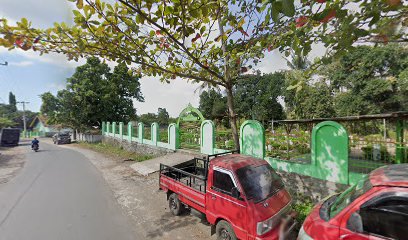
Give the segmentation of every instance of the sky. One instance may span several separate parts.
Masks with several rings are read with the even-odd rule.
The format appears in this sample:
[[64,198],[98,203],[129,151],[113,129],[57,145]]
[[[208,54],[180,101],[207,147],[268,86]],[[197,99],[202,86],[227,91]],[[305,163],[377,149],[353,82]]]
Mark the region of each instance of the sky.
[[[39,111],[41,105],[41,101],[39,95],[45,92],[50,92],[54,94],[65,87],[66,79],[74,73],[75,67],[84,63],[84,59],[78,62],[68,61],[63,55],[51,54],[40,56],[36,53],[31,51],[14,50],[10,51],[4,48],[0,47],[0,63],[8,62],[9,66],[0,66],[0,103],[8,103],[8,97],[10,90],[16,95],[17,101],[25,101],[29,102],[26,108],[32,111]],[[133,102],[138,114],[150,112],[156,112],[159,107],[166,108],[171,117],[176,117],[190,103],[194,106],[198,107],[199,101],[199,85],[189,83],[185,80],[177,79],[168,84],[160,82],[158,78],[146,77],[141,78],[141,89],[145,99],[145,103]],[[66,0],[1,0],[0,18],[4,17],[11,23],[24,17],[32,21],[34,27],[39,27],[43,28],[50,27],[55,22],[72,22],[72,3]],[[266,73],[273,72],[278,70],[287,69],[286,62],[278,51],[273,51],[266,54],[265,59],[255,68],[261,70],[262,73]],[[18,106],[20,110],[22,106]]]

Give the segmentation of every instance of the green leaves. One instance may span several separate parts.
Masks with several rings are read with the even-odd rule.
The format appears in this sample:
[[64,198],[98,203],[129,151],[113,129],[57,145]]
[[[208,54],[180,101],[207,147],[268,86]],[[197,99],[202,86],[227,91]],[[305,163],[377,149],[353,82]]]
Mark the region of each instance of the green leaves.
[[290,17],[294,16],[295,12],[295,8],[294,1],[283,0],[282,3],[282,10],[285,15],[289,17]]
[[77,0],[76,5],[78,9],[82,9],[83,7],[83,0]]

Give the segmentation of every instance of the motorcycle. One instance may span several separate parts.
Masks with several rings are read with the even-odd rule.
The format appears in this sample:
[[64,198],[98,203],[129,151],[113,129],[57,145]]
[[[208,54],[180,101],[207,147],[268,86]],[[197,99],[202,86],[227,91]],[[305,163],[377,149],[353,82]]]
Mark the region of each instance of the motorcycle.
[[39,150],[39,145],[37,144],[33,144],[32,146],[32,150],[36,152],[40,151]]

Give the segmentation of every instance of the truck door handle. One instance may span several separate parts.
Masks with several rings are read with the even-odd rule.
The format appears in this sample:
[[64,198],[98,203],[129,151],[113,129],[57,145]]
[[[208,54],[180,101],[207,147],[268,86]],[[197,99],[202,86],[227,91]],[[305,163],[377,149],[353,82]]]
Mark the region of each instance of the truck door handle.
[[213,200],[216,199],[216,196],[212,194],[211,197]]

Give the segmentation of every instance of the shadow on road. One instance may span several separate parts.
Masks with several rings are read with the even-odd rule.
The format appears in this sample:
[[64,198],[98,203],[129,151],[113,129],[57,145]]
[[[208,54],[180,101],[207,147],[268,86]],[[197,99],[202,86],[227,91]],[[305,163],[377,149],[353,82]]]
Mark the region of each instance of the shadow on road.
[[189,216],[189,212],[186,211],[186,212],[179,216],[174,216],[169,212],[164,213],[161,218],[152,222],[154,227],[155,226],[156,226],[154,230],[150,231],[146,234],[148,239],[152,238],[157,238],[161,237],[167,232],[190,225],[194,225],[199,223],[200,219],[195,217]]

